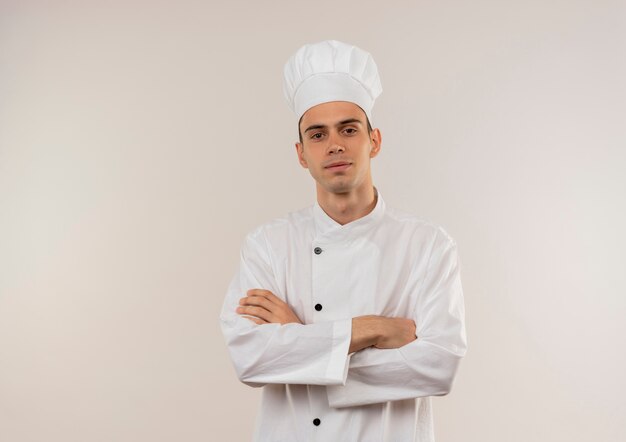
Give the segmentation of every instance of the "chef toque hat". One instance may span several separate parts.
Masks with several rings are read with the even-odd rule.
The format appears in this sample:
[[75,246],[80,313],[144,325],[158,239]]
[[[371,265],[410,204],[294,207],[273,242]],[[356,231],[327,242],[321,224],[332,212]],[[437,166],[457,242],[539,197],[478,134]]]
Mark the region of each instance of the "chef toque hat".
[[361,107],[371,121],[371,112],[375,99],[383,92],[376,64],[370,54],[355,46],[333,40],[328,40],[319,43],[303,45],[285,64],[284,71],[283,91],[290,107],[300,119],[305,112],[312,107],[322,103],[334,101],[346,101],[354,103]]

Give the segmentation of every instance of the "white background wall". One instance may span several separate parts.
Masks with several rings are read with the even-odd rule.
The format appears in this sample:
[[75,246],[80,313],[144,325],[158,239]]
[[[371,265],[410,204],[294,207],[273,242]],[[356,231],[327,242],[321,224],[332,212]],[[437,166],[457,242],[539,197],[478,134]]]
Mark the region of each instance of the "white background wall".
[[237,383],[217,323],[223,295],[235,268],[243,235],[258,224],[314,202],[313,181],[296,161],[293,145],[297,135],[295,120],[283,100],[281,86],[282,63],[302,44],[332,38],[351,42],[371,52],[380,68],[384,91],[375,107],[373,124],[383,131],[383,151],[373,162],[375,182],[388,203],[443,225],[459,244],[467,308],[469,351],[450,396],[435,399],[437,434],[439,442],[622,441],[626,439],[625,263],[626,235],[626,4],[622,1],[315,1],[228,2],[194,1],[0,1],[0,441],[13,442],[239,441],[250,440],[260,392]]

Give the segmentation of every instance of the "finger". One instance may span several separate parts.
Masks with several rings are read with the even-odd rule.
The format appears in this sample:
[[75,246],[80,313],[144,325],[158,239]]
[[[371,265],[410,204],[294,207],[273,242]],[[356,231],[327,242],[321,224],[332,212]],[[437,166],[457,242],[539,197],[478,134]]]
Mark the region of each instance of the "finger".
[[258,288],[255,288],[247,290],[246,294],[249,296],[254,294],[257,295],[264,295],[269,293],[271,294],[272,292],[268,290]]
[[240,306],[253,306],[263,308],[271,313],[277,311],[277,306],[266,299],[267,298],[256,296],[251,296],[240,300]]
[[259,325],[263,324],[267,324],[268,322],[256,317],[245,315],[243,315],[241,316]]
[[244,297],[239,299],[238,305],[244,305],[246,303],[247,299],[247,297]]
[[259,306],[264,308],[269,311],[273,311],[277,309],[277,304],[269,300],[263,296],[251,295],[246,298],[240,301],[240,305],[248,305]]
[[252,292],[247,295],[249,298],[252,297],[263,298],[276,305],[282,306],[286,304],[283,300],[271,292],[269,291],[263,290],[261,291],[256,291]]
[[247,296],[254,296],[263,297],[273,302],[278,301],[280,301],[280,298],[279,298],[270,291],[269,290],[259,289],[252,289],[247,291]]
[[272,313],[265,309],[260,307],[252,306],[241,306],[236,309],[236,313],[243,315],[247,315],[256,317],[268,322],[272,322],[272,317],[273,317]]

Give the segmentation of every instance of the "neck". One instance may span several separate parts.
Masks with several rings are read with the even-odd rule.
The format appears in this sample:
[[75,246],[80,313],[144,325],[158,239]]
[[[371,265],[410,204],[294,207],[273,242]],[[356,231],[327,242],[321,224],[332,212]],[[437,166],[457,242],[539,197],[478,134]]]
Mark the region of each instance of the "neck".
[[318,203],[325,213],[338,223],[344,225],[363,217],[370,213],[376,205],[377,201],[377,193],[372,185],[364,188],[355,190],[351,192],[337,194],[323,191],[318,187],[317,194]]

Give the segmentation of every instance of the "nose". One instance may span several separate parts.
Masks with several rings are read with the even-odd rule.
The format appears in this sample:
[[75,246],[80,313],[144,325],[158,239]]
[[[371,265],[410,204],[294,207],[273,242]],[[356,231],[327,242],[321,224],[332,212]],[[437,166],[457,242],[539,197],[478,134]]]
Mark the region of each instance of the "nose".
[[342,143],[335,139],[331,139],[328,147],[327,152],[329,154],[334,154],[341,153],[345,152],[345,148]]

